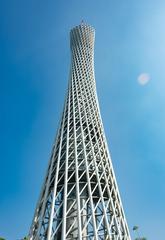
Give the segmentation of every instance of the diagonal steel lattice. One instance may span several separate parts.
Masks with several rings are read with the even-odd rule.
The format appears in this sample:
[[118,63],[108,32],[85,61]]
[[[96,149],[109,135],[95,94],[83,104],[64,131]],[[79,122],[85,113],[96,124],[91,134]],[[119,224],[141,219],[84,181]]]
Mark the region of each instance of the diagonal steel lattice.
[[37,205],[29,235],[31,240],[95,240],[131,240],[119,193],[107,145],[100,113],[96,90],[94,71],[94,39],[95,33],[94,28],[86,24],[82,23],[80,25],[72,29],[70,33],[71,59],[71,68],[69,85],[61,121],[55,143],[54,143],[51,157],[40,197]]

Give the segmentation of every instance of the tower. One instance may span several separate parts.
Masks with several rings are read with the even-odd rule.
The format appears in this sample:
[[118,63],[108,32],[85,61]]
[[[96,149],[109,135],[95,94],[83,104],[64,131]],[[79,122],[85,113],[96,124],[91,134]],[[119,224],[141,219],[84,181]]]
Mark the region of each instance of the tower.
[[96,90],[94,71],[94,39],[95,31],[91,26],[87,25],[82,23],[71,30],[70,35],[71,60],[70,79],[62,116],[61,121],[53,147],[51,156],[46,175],[34,216],[29,235],[30,240],[114,240],[130,240],[130,236],[119,193],[107,145],[100,113]]

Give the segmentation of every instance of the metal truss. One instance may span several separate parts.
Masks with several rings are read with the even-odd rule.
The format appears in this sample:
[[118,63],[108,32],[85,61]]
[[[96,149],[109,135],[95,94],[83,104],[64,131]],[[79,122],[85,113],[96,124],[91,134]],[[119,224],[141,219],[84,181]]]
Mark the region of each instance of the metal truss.
[[71,42],[71,68],[69,85],[61,121],[53,149],[46,176],[37,206],[29,235],[31,240],[107,240],[130,240],[130,236],[121,201],[107,145],[100,113],[96,90],[94,71],[94,29],[90,26],[83,23],[72,29],[70,34]]

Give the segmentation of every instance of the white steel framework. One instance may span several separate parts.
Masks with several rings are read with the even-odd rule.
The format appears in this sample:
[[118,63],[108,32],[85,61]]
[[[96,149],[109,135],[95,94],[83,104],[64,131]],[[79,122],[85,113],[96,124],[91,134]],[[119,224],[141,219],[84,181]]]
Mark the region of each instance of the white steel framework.
[[69,85],[61,121],[52,153],[46,176],[38,203],[36,209],[29,234],[30,240],[94,240],[130,240],[130,236],[119,193],[109,153],[102,123],[96,91],[94,72],[94,29],[90,26],[83,23],[70,31],[71,60],[71,68]]

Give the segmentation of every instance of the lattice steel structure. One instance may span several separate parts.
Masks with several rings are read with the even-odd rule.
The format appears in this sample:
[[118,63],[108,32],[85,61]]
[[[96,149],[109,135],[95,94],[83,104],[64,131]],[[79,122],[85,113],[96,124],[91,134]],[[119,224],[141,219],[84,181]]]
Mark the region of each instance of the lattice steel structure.
[[70,33],[71,59],[71,68],[69,85],[61,121],[55,143],[54,143],[51,157],[46,176],[37,206],[29,235],[30,240],[100,240],[130,240],[130,236],[119,193],[107,145],[100,113],[96,90],[94,71],[94,29],[90,26],[83,23],[72,29]]

